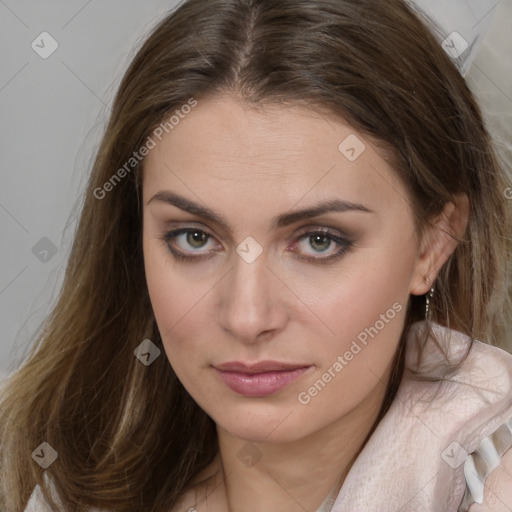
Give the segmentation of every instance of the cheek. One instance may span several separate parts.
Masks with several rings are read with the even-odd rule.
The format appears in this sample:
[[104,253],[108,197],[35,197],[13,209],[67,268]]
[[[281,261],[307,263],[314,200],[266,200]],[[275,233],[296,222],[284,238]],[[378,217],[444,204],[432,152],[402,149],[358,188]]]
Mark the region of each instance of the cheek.
[[203,318],[200,296],[190,292],[190,287],[176,279],[168,278],[169,270],[166,274],[149,273],[147,280],[152,305],[157,325],[162,341],[165,354],[176,375],[183,385],[196,400],[202,396],[201,372],[205,365],[205,347],[200,344],[208,340],[204,333],[201,323],[197,321],[198,315]]
[[203,294],[201,286],[195,281],[192,266],[181,265],[175,261],[172,255],[167,248],[165,242],[145,233],[143,239],[144,260],[146,280],[149,294],[157,322],[163,331],[170,333],[179,326],[181,321],[186,317],[188,312],[193,313],[194,308],[200,303]]
[[359,338],[364,343],[366,337],[373,339],[367,331],[376,326],[383,350],[388,350],[399,337],[409,298],[409,287],[416,256],[414,246],[403,241],[382,237],[381,241],[357,248],[339,267],[329,273],[326,279],[322,278],[315,280],[303,279],[301,293],[306,297],[310,297],[309,305],[324,325],[322,347],[326,353],[342,353],[349,348],[353,340]]
[[[389,246],[384,247],[366,248],[350,267],[350,271],[341,278],[335,293],[330,294],[328,300],[324,301],[321,315],[332,331],[322,343],[320,360],[322,364],[315,373],[304,384],[301,389],[300,404],[307,405],[308,413],[315,411],[335,417],[341,409],[345,411],[355,406],[375,387],[384,386],[386,374],[393,360],[403,328],[409,296],[408,287],[415,260],[414,248],[397,245],[393,248]],[[332,407],[335,402],[340,407]]]
[[[192,341],[200,339],[193,330],[199,327],[198,323],[189,321],[201,308],[201,299],[204,294],[199,288],[191,283],[186,272],[182,272],[167,252],[164,242],[150,238],[144,234],[143,240],[146,281],[151,302],[156,321],[168,359],[175,370],[193,363],[195,351],[191,345]],[[186,346],[179,340],[187,340]],[[182,335],[186,330],[187,336]]]
[[[408,297],[408,279],[404,279],[404,275],[395,275],[391,272],[386,272],[380,269],[371,270],[367,267],[359,273],[355,270],[340,286],[338,291],[323,303],[322,311],[331,329],[331,338],[338,349],[343,349],[347,342],[357,337],[364,341],[364,332],[376,323],[382,336],[390,323],[388,320],[393,320],[398,312],[406,309]],[[381,320],[385,321],[384,327]]]

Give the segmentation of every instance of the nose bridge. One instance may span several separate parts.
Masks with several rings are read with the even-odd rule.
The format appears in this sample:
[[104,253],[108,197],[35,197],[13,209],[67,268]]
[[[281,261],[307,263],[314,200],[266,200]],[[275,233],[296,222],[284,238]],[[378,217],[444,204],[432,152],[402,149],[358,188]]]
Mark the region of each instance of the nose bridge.
[[245,307],[259,308],[268,302],[269,289],[272,275],[267,266],[267,259],[265,254],[262,254],[253,261],[247,260],[240,256],[236,256],[232,276],[231,296],[232,301],[235,305],[239,303]]
[[[234,335],[248,339],[256,338],[260,332],[273,328],[271,316],[276,304],[278,291],[275,285],[276,278],[267,266],[267,258],[263,252],[252,261],[243,257],[243,252],[241,256],[237,254],[227,284],[223,289],[224,296],[221,302],[222,308],[220,315],[220,321],[223,327],[231,331]],[[239,248],[244,248],[242,243]]]

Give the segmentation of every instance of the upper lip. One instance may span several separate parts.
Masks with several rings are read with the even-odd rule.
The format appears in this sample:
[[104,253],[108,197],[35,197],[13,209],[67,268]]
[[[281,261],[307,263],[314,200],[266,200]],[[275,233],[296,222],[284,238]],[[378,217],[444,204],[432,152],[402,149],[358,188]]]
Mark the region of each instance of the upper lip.
[[301,368],[312,366],[307,364],[300,364],[280,362],[276,361],[267,360],[265,361],[260,361],[252,363],[247,363],[235,361],[231,362],[227,362],[219,365],[215,365],[215,368],[225,371],[239,372],[249,374],[253,374],[274,371],[289,371]]

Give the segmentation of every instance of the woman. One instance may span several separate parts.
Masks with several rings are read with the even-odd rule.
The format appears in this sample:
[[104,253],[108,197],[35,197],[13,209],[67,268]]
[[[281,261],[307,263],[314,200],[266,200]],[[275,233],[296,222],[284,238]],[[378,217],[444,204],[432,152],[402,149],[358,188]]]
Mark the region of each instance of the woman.
[[508,250],[510,219],[504,191],[508,188],[479,109],[463,78],[422,20],[402,1],[188,0],[159,24],[136,55],[120,86],[91,177],[60,298],[27,362],[5,384],[2,399],[2,509],[18,511],[60,502],[63,510],[168,511],[423,510],[503,510],[511,506],[512,356],[505,351],[510,319]]

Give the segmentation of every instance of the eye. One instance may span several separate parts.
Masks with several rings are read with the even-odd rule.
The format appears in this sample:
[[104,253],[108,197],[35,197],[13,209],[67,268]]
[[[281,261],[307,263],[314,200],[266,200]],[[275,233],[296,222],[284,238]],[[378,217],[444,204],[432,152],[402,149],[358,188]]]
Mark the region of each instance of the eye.
[[[313,248],[313,254],[326,254],[330,248],[338,246],[338,249],[330,252],[329,256],[298,256],[299,259],[314,263],[327,263],[339,259],[353,246],[352,242],[326,228],[318,228],[320,229],[303,233],[292,245],[291,252],[298,253],[303,253],[308,247]],[[160,238],[165,242],[170,252],[179,260],[188,261],[204,259],[209,257],[216,250],[206,251],[193,249],[204,249],[213,237],[205,231],[191,227],[185,227],[167,232]],[[197,256],[192,254],[197,252]],[[296,250],[299,246],[300,250]]]
[[[192,252],[198,252],[199,256],[193,256],[184,253],[190,252],[190,248],[195,249],[203,249],[211,237],[212,236],[200,229],[188,227],[189,228],[182,228],[166,232],[161,239],[165,241],[171,253],[178,259],[187,260],[201,259],[206,255],[202,250],[201,252],[192,250]],[[174,245],[179,245],[177,250]]]
[[345,238],[334,233],[327,229],[323,228],[315,231],[310,231],[303,234],[293,246],[292,251],[296,252],[297,245],[302,248],[301,252],[309,248],[313,248],[313,254],[327,254],[329,249],[334,248],[335,250],[330,252],[328,256],[317,256],[307,257],[301,256],[298,258],[315,263],[327,263],[341,258],[354,244]]

